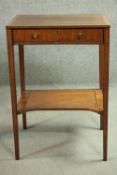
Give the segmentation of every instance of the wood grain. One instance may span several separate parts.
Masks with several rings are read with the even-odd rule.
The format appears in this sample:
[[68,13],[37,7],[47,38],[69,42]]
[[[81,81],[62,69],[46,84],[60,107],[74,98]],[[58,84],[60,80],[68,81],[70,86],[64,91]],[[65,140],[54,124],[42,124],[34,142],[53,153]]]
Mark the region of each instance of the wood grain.
[[103,138],[103,160],[106,161],[107,159],[108,153],[107,155],[108,151],[108,96],[109,80],[109,55],[110,39],[110,32],[109,28],[105,29],[104,30],[104,39],[105,37],[104,44],[104,56],[103,71],[104,69],[103,82],[104,87],[103,90],[103,96],[104,112],[103,111],[104,119],[103,117],[104,121],[104,125]]
[[[22,96],[24,91],[25,93],[25,73],[24,58],[24,46],[23,45],[19,45],[19,59],[20,73],[20,84],[21,88],[20,86],[21,90],[21,94]],[[23,128],[26,129],[26,112],[22,113],[23,124]]]
[[7,39],[8,43],[7,41],[8,47],[8,55],[9,67],[9,71],[10,85],[11,95],[12,111],[13,127],[14,139],[15,153],[15,157],[17,161],[19,158],[19,137],[18,124],[17,109],[17,98],[16,85],[15,70],[14,54],[13,42],[12,37],[12,32],[11,30],[7,30]]
[[61,27],[68,28],[68,27],[73,28],[75,27],[80,28],[84,27],[82,28],[95,27],[93,28],[101,27],[99,28],[109,27],[110,25],[107,19],[104,15],[100,14],[77,14],[71,15],[65,14],[67,15],[18,15],[10,21],[8,25],[5,27],[10,28],[53,28],[57,27],[57,28]]
[[[34,110],[88,110],[96,112],[100,114],[101,118],[101,129],[103,129],[103,160],[107,160],[108,132],[108,94],[109,72],[109,46],[110,42],[109,38],[110,30],[110,25],[107,19],[104,15],[98,14],[84,14],[80,15],[18,15],[10,21],[10,23],[6,26],[7,30],[8,49],[9,65],[10,80],[12,109],[13,123],[14,139],[15,147],[15,155],[16,159],[19,159],[19,144],[18,125],[17,114],[23,113],[24,117],[24,126],[26,126],[26,112]],[[44,90],[30,91],[25,90],[24,67],[24,56],[23,45],[26,44],[50,44],[98,44],[99,48],[100,82],[100,89],[82,90]],[[15,43],[19,45],[20,68],[21,86],[21,97],[18,104],[17,103],[16,83],[15,78],[14,50]]]
[[64,43],[74,43],[85,42],[90,43],[103,42],[103,29],[40,29],[34,30],[29,29],[25,30],[17,29],[19,30],[13,30],[13,36],[14,42],[15,44],[22,43],[26,44],[31,43],[31,44],[35,43],[42,44],[55,43],[59,44]]
[[102,91],[100,90],[39,90],[35,91],[26,91],[20,99],[19,103],[18,104],[18,110],[19,114],[20,112],[36,110],[89,110],[97,112],[99,112],[103,111],[103,98]]

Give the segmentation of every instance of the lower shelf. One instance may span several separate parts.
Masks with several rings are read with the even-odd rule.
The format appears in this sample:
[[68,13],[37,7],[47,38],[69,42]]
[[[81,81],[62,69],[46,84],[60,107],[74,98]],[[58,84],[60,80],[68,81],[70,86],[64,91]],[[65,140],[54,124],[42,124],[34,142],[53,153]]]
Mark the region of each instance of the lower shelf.
[[18,104],[18,113],[22,113],[26,111],[39,110],[88,110],[100,113],[101,112],[103,111],[103,95],[101,90],[28,90],[30,91],[25,91],[21,97]]

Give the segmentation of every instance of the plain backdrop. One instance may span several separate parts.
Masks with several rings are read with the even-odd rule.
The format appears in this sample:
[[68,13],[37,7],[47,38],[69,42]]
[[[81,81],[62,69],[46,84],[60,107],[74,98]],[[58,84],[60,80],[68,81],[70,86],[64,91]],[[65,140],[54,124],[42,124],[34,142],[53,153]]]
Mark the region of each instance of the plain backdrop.
[[[85,45],[80,46],[78,45],[72,45],[67,46],[63,45],[58,45],[54,46],[45,45],[43,46],[25,46],[25,58],[26,80],[26,84],[29,85],[52,85],[50,86],[57,85],[61,86],[64,85],[69,86],[93,85],[97,86],[98,82],[99,75],[98,68],[98,46],[94,45],[87,46]],[[68,14],[91,13],[100,13],[104,14],[108,17],[111,24],[111,35],[110,58],[110,85],[117,83],[117,61],[116,57],[117,49],[117,29],[116,31],[117,23],[117,0],[55,0],[0,0],[0,84],[9,85],[8,70],[7,46],[6,39],[6,34],[5,27],[9,20],[17,14]],[[18,51],[17,46],[15,46],[15,56],[17,78],[17,82],[19,82],[19,78]]]
[[[116,59],[117,51],[117,0],[0,0],[0,175],[25,174],[46,175],[50,174],[63,175],[111,175],[117,175],[117,170],[117,111],[116,88],[117,78],[117,57]],[[81,13],[103,13],[109,18],[111,25],[110,63],[110,87],[109,114],[109,142],[108,155],[109,159],[106,163],[102,161],[103,151],[103,147],[102,132],[99,128],[99,121],[100,117],[95,113],[84,111],[52,111],[48,112],[42,111],[27,113],[28,127],[27,131],[22,129],[22,117],[19,115],[19,126],[20,142],[21,160],[15,162],[14,155],[14,148],[12,126],[12,119],[10,95],[8,69],[6,34],[5,27],[9,20],[17,14],[78,14]],[[31,86],[33,85],[37,88],[40,86],[45,88],[49,86],[54,87],[68,86],[77,87],[84,87],[97,86],[99,77],[98,65],[98,46],[72,45],[67,46],[63,45],[55,46],[25,46],[26,85]],[[19,75],[18,52],[16,45],[15,47],[15,58],[17,78],[17,85],[19,82]],[[20,93],[19,89],[18,87],[18,96]]]

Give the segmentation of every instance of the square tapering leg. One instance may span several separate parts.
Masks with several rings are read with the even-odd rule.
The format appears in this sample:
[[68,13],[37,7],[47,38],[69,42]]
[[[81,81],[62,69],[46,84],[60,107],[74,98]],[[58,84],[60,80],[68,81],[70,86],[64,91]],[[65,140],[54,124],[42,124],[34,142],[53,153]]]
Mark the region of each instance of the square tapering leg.
[[8,47],[8,51],[9,65],[9,72],[10,82],[11,96],[12,110],[13,126],[14,139],[15,153],[15,157],[17,161],[19,158],[19,141],[18,126],[17,108],[17,96],[16,87],[15,72],[14,54],[14,50],[12,36],[12,30],[7,30]]

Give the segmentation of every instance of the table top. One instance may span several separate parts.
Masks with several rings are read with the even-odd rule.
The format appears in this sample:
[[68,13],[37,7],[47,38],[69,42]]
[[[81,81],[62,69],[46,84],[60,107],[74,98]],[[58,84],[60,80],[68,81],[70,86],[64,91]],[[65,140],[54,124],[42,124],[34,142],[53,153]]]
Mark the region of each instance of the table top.
[[73,27],[80,28],[82,27],[85,28],[93,27],[91,28],[104,27],[109,27],[110,25],[108,20],[105,15],[99,14],[70,14],[68,15],[17,15],[10,21],[6,27],[7,29],[22,28],[54,28],[58,27],[63,28],[75,28]]

